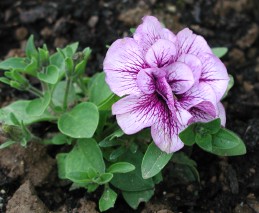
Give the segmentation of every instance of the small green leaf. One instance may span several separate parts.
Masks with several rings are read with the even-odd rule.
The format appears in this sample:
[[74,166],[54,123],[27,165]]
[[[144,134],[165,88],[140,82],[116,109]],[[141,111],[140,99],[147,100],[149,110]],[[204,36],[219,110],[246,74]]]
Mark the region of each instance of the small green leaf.
[[113,207],[114,207],[115,202],[117,198],[117,193],[113,191],[113,190],[109,188],[105,188],[105,189],[99,201],[99,208],[101,212],[105,211]]
[[97,107],[92,103],[88,102],[86,102],[78,105],[68,112],[63,114],[59,119],[58,122],[58,127],[60,131],[64,134],[74,138],[91,138],[93,135],[97,127],[99,119],[99,115]]
[[66,168],[66,158],[68,154],[64,153],[60,153],[56,156],[58,171],[58,177],[61,179],[66,179],[66,173],[67,175]]
[[[64,49],[66,53],[69,53],[65,56],[69,57],[72,57],[73,55],[74,54],[75,54],[78,48],[79,42],[74,42],[74,43],[67,45]],[[70,54],[70,50],[67,51],[67,49],[71,49],[72,50]]]
[[136,29],[137,28],[130,28],[130,31],[133,35],[135,33]]
[[87,184],[92,182],[92,181],[89,177],[87,172],[78,171],[76,172],[72,172],[66,173],[66,178],[74,182],[74,183],[81,184]]
[[243,142],[240,137],[231,131],[226,129],[221,128],[219,132],[213,135],[212,136],[212,150],[211,152],[217,155],[222,156],[231,156],[242,155],[246,153],[246,148]]
[[127,151],[126,148],[121,146],[121,147],[118,148],[112,151],[109,157],[110,160],[115,160],[122,155]]
[[228,94],[229,90],[233,87],[234,83],[234,79],[232,75],[229,74],[229,80],[227,88],[222,98],[221,99],[221,100],[225,98]]
[[67,144],[71,144],[72,140],[73,139],[69,138],[65,135],[61,133],[57,134],[51,139],[49,144],[60,145]]
[[115,163],[110,166],[107,170],[108,172],[113,173],[125,173],[133,171],[135,168],[135,166],[127,162],[117,162],[119,163]]
[[37,57],[38,53],[36,48],[34,44],[34,37],[35,36],[31,35],[28,40],[26,44],[25,50],[26,54],[28,57],[33,57],[31,56]]
[[145,179],[150,178],[154,176],[160,172],[165,166],[168,163],[172,156],[172,154],[168,154],[162,151],[153,143],[151,143],[148,147],[148,148],[146,152],[142,161],[141,167],[142,177]]
[[38,48],[40,62],[42,66],[44,66],[48,65],[49,59],[49,52],[46,45],[44,47],[46,48]]
[[188,146],[192,146],[195,142],[195,137],[196,133],[195,131],[197,124],[195,123],[188,126],[188,127],[179,134],[179,136],[183,143]]
[[128,205],[134,209],[137,209],[140,203],[143,202],[148,202],[154,194],[154,190],[152,189],[148,190],[138,191],[129,192],[131,191],[122,191],[122,193],[123,197],[128,204]]
[[30,101],[26,109],[27,114],[28,114],[32,116],[41,116],[46,110],[50,102],[51,97],[49,92],[46,92],[42,98],[38,98]]
[[108,98],[113,94],[105,81],[105,74],[103,71],[102,73],[98,73],[93,77],[89,83],[88,92],[89,90],[89,100],[94,103],[98,106],[100,105]]
[[113,178],[111,181],[112,185],[117,188],[124,191],[138,191],[149,190],[154,188],[154,183],[152,179],[151,178],[147,179],[143,179],[141,173],[141,163],[143,158],[143,154],[139,151],[138,151],[134,154],[128,151],[127,150],[118,160],[118,161],[127,162],[135,166],[135,170],[132,171],[124,174],[122,173],[117,174],[115,173]]
[[106,183],[110,182],[113,177],[113,174],[111,173],[102,173],[104,174],[100,174],[100,176],[93,179],[94,182],[100,185],[106,184]]
[[78,140],[72,151],[67,154],[66,161],[66,173],[75,172],[88,172],[88,175],[91,168],[101,174],[105,172],[105,164],[102,155],[102,153],[98,145],[94,139],[78,139]]
[[74,63],[72,59],[73,58],[66,58],[65,60],[65,64],[67,76],[71,76],[73,74],[74,68]]
[[10,58],[9,58],[5,60],[0,62],[0,69],[3,70],[9,70],[14,69],[19,71],[23,71],[27,65],[24,58],[16,57],[12,57]]
[[10,115],[10,119],[14,125],[20,126],[21,124],[19,120],[17,118],[14,113],[11,112]]
[[75,67],[75,73],[78,75],[80,75],[84,73],[85,72],[86,64],[86,60],[82,60],[82,61],[78,63]]
[[38,79],[46,83],[52,84],[56,84],[58,80],[59,76],[59,71],[57,67],[53,65],[49,65],[47,68],[46,73],[38,73],[37,75]]
[[9,140],[10,141],[7,141],[5,142],[0,145],[0,150],[8,147],[12,145],[13,144],[17,143],[17,142]]
[[23,72],[27,74],[31,75],[35,77],[37,76],[37,72],[39,68],[38,65],[38,61],[35,57],[31,57],[30,62],[25,68],[23,71],[20,72]]
[[114,94],[111,94],[110,96],[98,105],[98,109],[102,111],[105,110],[111,110],[112,105],[120,99],[120,97]]
[[212,136],[209,134],[199,134],[197,133],[195,137],[196,144],[201,148],[206,151],[211,152],[212,150]]
[[173,155],[172,160],[175,164],[173,168],[172,175],[178,179],[182,182],[186,183],[187,182],[200,181],[199,173],[198,172],[196,168],[197,165],[195,161],[189,158],[185,153],[181,152],[178,152]]
[[214,134],[218,132],[220,130],[221,126],[221,122],[220,118],[216,118],[218,119],[215,119],[209,122],[205,123],[197,123],[197,125],[196,129],[200,128],[198,127],[203,127],[206,131],[206,132],[210,134]]
[[28,106],[31,102],[32,101],[28,101],[20,100],[15,102],[1,109],[0,110],[0,121],[10,125],[15,125],[10,117],[10,113],[13,113],[16,117],[18,121],[23,121],[24,124],[27,125],[38,122],[43,121],[51,121],[56,119],[56,117],[55,117],[48,112],[46,111],[42,114],[39,116],[35,116],[28,114],[26,108],[27,110]]
[[213,54],[217,56],[219,58],[223,57],[228,51],[228,48],[224,47],[214,47],[216,48],[212,48],[212,50]]
[[9,85],[10,84],[10,80],[8,78],[4,77],[0,77],[0,82],[4,83]]
[[[64,81],[60,81],[62,82],[58,82],[57,85],[56,85],[52,95],[52,101],[55,106],[59,106],[62,107],[63,105],[64,96],[64,92],[66,87],[66,82]],[[71,85],[68,94],[68,105],[72,105],[76,100],[77,97],[76,96],[75,90],[73,85]]]

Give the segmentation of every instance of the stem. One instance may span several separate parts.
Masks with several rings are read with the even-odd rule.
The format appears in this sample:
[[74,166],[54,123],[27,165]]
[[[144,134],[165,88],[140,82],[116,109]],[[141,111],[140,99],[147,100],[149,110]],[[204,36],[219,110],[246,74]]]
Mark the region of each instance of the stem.
[[82,76],[78,78],[78,84],[84,95],[88,94],[87,93],[87,90],[83,81]]
[[28,91],[36,96],[41,97],[43,96],[42,92],[36,88],[30,85],[28,89],[26,90]]
[[67,109],[67,105],[68,97],[69,92],[72,81],[72,80],[69,76],[67,79],[65,91],[63,102],[63,109],[67,110],[65,109]]

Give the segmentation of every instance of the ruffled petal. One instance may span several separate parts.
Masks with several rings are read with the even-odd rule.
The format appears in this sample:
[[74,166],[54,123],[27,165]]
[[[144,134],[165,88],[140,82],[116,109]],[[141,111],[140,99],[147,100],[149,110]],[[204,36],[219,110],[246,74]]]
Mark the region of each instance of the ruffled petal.
[[202,62],[202,66],[203,64],[200,80],[200,82],[203,82],[211,86],[211,87],[214,91],[216,95],[217,102],[221,101],[220,100],[224,94],[227,88],[229,80],[229,77],[225,66],[216,56],[209,54],[203,54],[200,58]]
[[171,86],[172,91],[176,94],[180,94],[184,93],[192,87],[194,83],[194,79],[192,71],[189,66],[181,62],[176,62],[166,68],[168,72],[168,77],[167,75],[169,85]]
[[168,40],[163,39],[159,39],[149,48],[145,56],[146,62],[152,67],[162,67],[171,63],[174,58],[176,54],[176,48],[174,43]]
[[202,105],[202,103],[205,102],[210,102],[212,107],[212,109],[208,109],[208,111],[214,111],[213,115],[216,115],[217,113],[217,103],[216,96],[213,89],[207,84],[203,82],[200,83],[194,86],[189,90],[185,93],[180,96],[178,100],[183,107],[188,110],[191,108],[196,106],[197,105],[203,106]]
[[143,23],[138,26],[133,36],[133,37],[138,44],[142,47],[144,53],[145,52],[157,41],[157,40],[161,38],[160,33],[163,28],[163,27],[156,17],[150,16],[146,16],[142,18]]
[[179,56],[184,53],[190,53],[188,54],[198,55],[201,53],[212,53],[211,49],[208,45],[205,39],[201,36],[194,34],[190,29],[186,28],[177,33],[176,37],[177,37],[179,52]]
[[118,124],[121,128],[126,134],[133,134],[143,129],[144,128],[149,127],[155,122],[157,111],[156,113],[157,107],[156,109],[157,101],[155,97],[155,96],[150,95],[146,95],[142,93],[139,96],[131,95],[121,99],[112,106],[112,113],[116,116]]
[[192,71],[195,82],[199,82],[198,81],[200,77],[202,68],[202,64],[199,58],[196,56],[192,54],[182,54],[177,60],[178,62],[182,62],[189,66]]
[[162,119],[157,122],[153,125],[151,127],[151,134],[154,141],[157,146],[163,151],[167,153],[172,153],[177,151],[181,149],[184,145],[182,141],[180,139],[178,134],[184,129],[184,126],[179,126],[179,124],[169,117],[164,121]]
[[136,81],[137,75],[140,70],[145,67],[144,59],[137,43],[131,38],[120,39],[115,41],[111,46],[108,51],[104,60],[103,68],[106,74],[106,81],[110,87],[113,92],[119,96],[130,94],[138,93],[139,91]]
[[156,89],[155,85],[155,81],[153,76],[154,68],[147,68],[140,70],[140,71],[137,76],[137,84],[140,90],[146,94],[150,94],[154,93]]

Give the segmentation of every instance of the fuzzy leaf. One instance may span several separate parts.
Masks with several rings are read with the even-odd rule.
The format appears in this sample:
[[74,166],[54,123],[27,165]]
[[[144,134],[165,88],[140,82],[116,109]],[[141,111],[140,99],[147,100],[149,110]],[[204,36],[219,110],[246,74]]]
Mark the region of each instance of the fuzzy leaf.
[[74,138],[91,138],[95,132],[96,129],[98,124],[99,119],[99,115],[97,107],[92,103],[88,102],[85,102],[80,104],[76,106],[70,111],[66,113],[65,113],[59,118],[58,123],[58,127],[60,131],[64,134]]
[[150,178],[154,176],[160,172],[170,160],[173,154],[168,154],[162,151],[153,143],[151,143],[148,147],[147,151],[146,152],[142,161],[141,167],[142,177],[145,179]]

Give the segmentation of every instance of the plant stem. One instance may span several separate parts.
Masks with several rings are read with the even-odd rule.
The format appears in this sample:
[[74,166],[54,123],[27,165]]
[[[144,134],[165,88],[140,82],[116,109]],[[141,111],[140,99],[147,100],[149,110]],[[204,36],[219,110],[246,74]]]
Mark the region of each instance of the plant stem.
[[65,91],[63,102],[63,109],[66,110],[67,108],[68,95],[70,90],[71,82],[72,84],[72,80],[69,76],[67,79]]
[[43,96],[42,92],[36,88],[30,85],[28,89],[26,90],[28,91],[36,96],[41,97]]
[[78,86],[79,86],[85,96],[87,94],[87,90],[84,83],[82,79],[82,77],[79,77],[77,81]]

